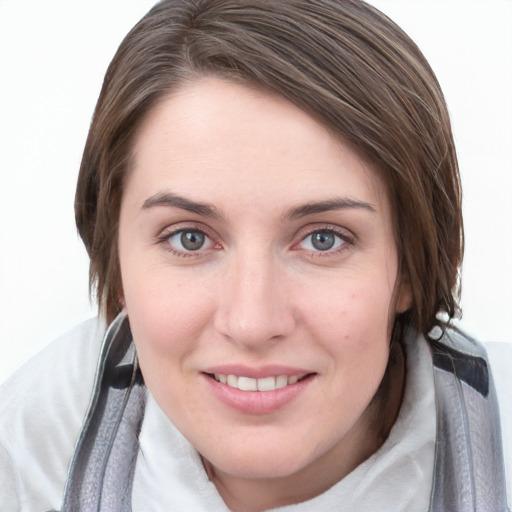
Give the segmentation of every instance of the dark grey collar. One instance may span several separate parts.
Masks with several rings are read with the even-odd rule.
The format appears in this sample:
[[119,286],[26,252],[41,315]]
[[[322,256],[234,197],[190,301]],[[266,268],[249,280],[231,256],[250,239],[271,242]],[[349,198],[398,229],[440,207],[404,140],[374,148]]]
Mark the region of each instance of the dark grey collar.
[[93,394],[70,468],[62,511],[67,512],[94,512],[98,511],[119,512],[131,512],[131,498],[134,472],[139,445],[138,438],[143,420],[146,397],[146,391],[140,371],[128,321],[124,314],[120,314],[109,328],[106,334],[98,366]]
[[456,329],[448,329],[440,340],[430,342],[434,366],[434,378],[437,419],[434,474],[430,510],[434,512],[507,512],[506,487],[499,410],[495,388],[485,349],[482,345]]

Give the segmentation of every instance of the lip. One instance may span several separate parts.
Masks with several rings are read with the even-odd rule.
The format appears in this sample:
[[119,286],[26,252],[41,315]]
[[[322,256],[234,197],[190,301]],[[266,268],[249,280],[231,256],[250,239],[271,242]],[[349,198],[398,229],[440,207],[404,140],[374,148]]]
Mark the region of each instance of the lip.
[[[303,394],[315,379],[316,373],[302,369],[279,366],[267,366],[263,368],[252,368],[241,366],[226,365],[209,368],[200,374],[209,390],[219,401],[230,408],[247,415],[260,415],[271,414],[284,408],[297,399]],[[272,376],[283,375],[291,376],[298,375],[307,375],[304,379],[280,389],[269,391],[244,391],[221,383],[211,377],[212,373],[230,374],[258,379]]]
[[273,376],[286,375],[287,377],[304,375],[314,373],[313,371],[302,368],[285,366],[283,365],[268,365],[258,368],[241,365],[220,365],[203,369],[202,372],[209,374],[219,374],[243,376],[256,379],[264,378]]

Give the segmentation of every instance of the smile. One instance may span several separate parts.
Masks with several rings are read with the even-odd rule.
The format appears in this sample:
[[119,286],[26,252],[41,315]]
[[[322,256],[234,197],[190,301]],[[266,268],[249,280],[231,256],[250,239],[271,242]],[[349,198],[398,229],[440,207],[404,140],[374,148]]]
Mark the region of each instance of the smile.
[[291,385],[295,384],[305,378],[307,374],[288,376],[287,375],[271,376],[258,379],[244,376],[229,375],[218,373],[209,375],[216,381],[231,387],[244,391],[259,391],[263,392],[268,391],[273,391],[277,389],[281,389]]
[[255,415],[261,415],[273,413],[283,409],[303,395],[316,379],[319,374],[302,369],[276,365],[263,368],[252,368],[241,365],[225,365],[221,367],[217,367],[201,372],[207,387],[214,396],[230,408],[244,414]]

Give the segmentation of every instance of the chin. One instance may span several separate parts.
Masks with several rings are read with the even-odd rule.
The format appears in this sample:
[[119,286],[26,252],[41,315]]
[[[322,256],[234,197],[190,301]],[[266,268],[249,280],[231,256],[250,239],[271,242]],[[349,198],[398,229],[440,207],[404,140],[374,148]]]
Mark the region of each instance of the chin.
[[276,448],[269,448],[269,444],[262,439],[258,446],[243,449],[231,450],[224,449],[211,454],[212,457],[204,456],[213,470],[228,474],[234,477],[246,479],[273,479],[284,478],[294,474],[305,468],[315,459],[314,455],[309,456],[300,448],[295,447],[287,449],[281,446]]

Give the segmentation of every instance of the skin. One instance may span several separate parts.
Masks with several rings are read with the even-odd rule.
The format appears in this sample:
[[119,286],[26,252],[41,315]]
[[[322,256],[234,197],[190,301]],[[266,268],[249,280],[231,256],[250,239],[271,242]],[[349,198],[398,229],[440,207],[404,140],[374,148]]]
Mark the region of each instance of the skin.
[[[377,449],[383,441],[371,426],[376,420],[371,402],[381,382],[388,360],[392,320],[397,312],[406,310],[411,299],[406,289],[396,289],[398,261],[390,206],[385,187],[376,172],[353,148],[285,99],[244,85],[206,77],[170,95],[149,114],[135,139],[133,164],[126,182],[120,214],[119,247],[123,294],[146,385],[167,416],[203,456],[205,468],[227,505],[237,511],[254,511],[309,499],[335,484]],[[204,368],[230,363],[258,369],[274,363],[304,369],[312,374],[301,392],[289,403],[268,414],[245,414],[225,404],[212,393]],[[388,431],[399,409],[402,390],[401,376],[392,381],[384,409],[389,415],[377,419]],[[181,244],[182,231],[206,233],[205,243],[197,250],[188,250]],[[335,241],[333,249],[317,250],[310,233],[327,234]],[[202,205],[193,207],[176,196]],[[324,206],[315,209],[302,206],[318,203]]]

